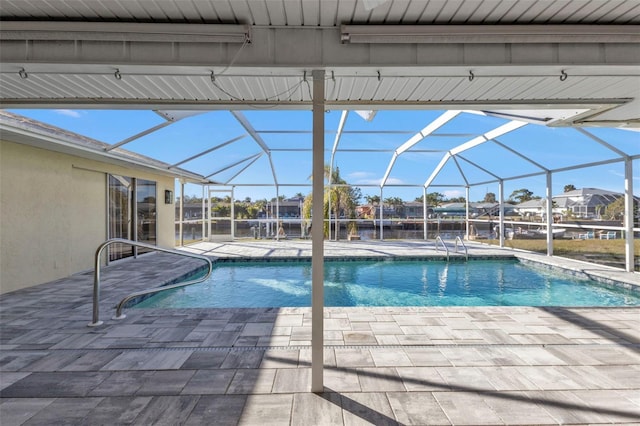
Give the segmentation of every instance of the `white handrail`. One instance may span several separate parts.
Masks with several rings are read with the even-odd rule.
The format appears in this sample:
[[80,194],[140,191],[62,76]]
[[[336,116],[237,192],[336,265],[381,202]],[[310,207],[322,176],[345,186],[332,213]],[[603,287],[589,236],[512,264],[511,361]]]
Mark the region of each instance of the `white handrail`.
[[458,253],[458,242],[464,248],[465,254],[465,259],[468,260],[468,250],[466,246],[460,236],[456,236],[455,245],[455,253]]
[[104,323],[99,319],[100,285],[100,260],[103,250],[111,244],[120,243],[178,255],[188,257],[199,259],[207,262],[208,268],[208,272],[204,277],[176,284],[153,288],[132,293],[123,298],[117,306],[116,316],[112,319],[121,319],[127,317],[121,312],[126,302],[136,297],[149,294],[190,285],[205,281],[210,277],[213,267],[211,260],[204,256],[186,252],[158,247],[150,244],[125,239],[115,238],[106,241],[99,246],[96,252],[95,259],[93,299],[93,322],[87,326],[98,326]]
[[438,251],[438,242],[440,242],[446,251],[447,261],[449,261],[449,250],[440,235],[437,235],[435,241],[435,250]]

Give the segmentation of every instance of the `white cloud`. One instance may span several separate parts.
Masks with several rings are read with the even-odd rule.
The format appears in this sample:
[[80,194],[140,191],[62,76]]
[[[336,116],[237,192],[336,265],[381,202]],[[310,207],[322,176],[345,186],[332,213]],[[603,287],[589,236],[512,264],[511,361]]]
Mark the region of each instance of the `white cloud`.
[[401,185],[406,183],[402,180],[397,178],[388,178],[386,184],[389,185]]
[[[620,177],[624,178],[625,176],[625,174],[617,171],[615,170],[608,170],[610,174]],[[640,181],[640,176],[636,175],[632,176],[633,181],[634,180],[636,180]]]
[[[379,186],[381,182],[382,178],[374,178],[372,173],[362,172],[360,178],[352,179],[348,180],[349,183],[353,185],[374,185]],[[402,185],[406,183],[403,180],[396,178],[388,178],[385,185]]]
[[367,172],[361,171],[359,172],[353,172],[349,173],[347,177],[350,179],[366,179],[371,177],[375,175],[371,172]]
[[456,198],[465,196],[464,192],[459,190],[449,190],[443,192],[443,195],[448,198]]
[[381,179],[379,178],[377,179],[359,179],[352,182],[350,182],[354,185],[375,185],[379,186]]
[[81,117],[81,113],[77,111],[73,110],[65,109],[57,109],[53,111],[57,113],[58,114],[68,116],[68,117],[79,118]]

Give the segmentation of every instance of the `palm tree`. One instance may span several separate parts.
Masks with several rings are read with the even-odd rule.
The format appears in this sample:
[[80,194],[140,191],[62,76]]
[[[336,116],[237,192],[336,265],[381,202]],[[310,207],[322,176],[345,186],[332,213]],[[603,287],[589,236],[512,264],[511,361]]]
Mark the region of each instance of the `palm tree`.
[[384,200],[384,203],[390,206],[392,206],[397,217],[400,217],[403,209],[404,207],[404,201],[399,197],[389,197]]
[[366,194],[365,199],[367,202],[369,204],[373,206],[379,205],[380,199],[381,198],[377,195],[372,195],[374,196],[368,195],[367,196]]
[[[341,213],[351,219],[355,219],[355,208],[359,199],[361,196],[360,189],[349,186],[345,180],[341,178],[339,168],[331,169],[329,165],[325,165],[324,170],[324,175],[325,179],[328,183],[324,190],[324,203],[323,210],[325,219],[329,218],[329,204],[331,207],[331,212],[336,219],[336,238],[338,238],[338,225],[337,220]],[[305,199],[303,205],[303,217],[309,219],[311,215],[312,194],[310,193]],[[328,237],[330,224],[325,221],[324,228],[324,236]],[[355,222],[350,222],[348,227],[350,233],[355,231],[356,226]]]

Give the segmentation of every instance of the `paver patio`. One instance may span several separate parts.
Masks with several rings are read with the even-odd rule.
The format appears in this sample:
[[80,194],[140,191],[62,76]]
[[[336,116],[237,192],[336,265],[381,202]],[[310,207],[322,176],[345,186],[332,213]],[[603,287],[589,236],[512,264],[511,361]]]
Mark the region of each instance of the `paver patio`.
[[[310,394],[311,360],[311,308],[209,309],[127,309],[125,320],[111,320],[114,304],[130,290],[156,285],[159,279],[181,274],[193,268],[196,262],[156,253],[104,267],[101,309],[102,327],[86,327],[91,319],[92,276],[90,272],[0,296],[1,355],[0,414],[1,425],[78,424],[239,424],[346,425],[373,424],[561,424],[640,423],[640,308],[429,307],[425,308],[325,308],[324,394]],[[214,256],[310,256],[310,241],[233,242],[229,243],[201,243],[188,250]],[[326,242],[326,256],[434,255],[433,245],[421,242]],[[585,273],[609,275],[638,285],[638,275],[560,259],[544,259]],[[513,255],[513,251],[469,244],[470,256]]]

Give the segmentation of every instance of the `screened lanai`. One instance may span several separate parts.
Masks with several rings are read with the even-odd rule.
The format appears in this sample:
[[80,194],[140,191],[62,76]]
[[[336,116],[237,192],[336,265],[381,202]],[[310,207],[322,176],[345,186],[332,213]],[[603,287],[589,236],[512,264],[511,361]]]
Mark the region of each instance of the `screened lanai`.
[[[336,170],[351,184],[381,199],[396,195],[411,200],[436,190],[478,201],[489,191],[497,195],[500,225],[504,219],[503,202],[514,189],[530,187],[546,200],[544,228],[554,227],[552,195],[583,170],[595,185],[609,175],[617,176],[616,191],[624,195],[624,220],[615,229],[625,235],[625,264],[628,272],[633,268],[634,188],[640,155],[637,128],[639,121],[640,5],[629,1],[553,2],[493,0],[420,1],[416,0],[266,1],[156,1],[104,2],[96,0],[63,3],[4,0],[0,12],[0,72],[3,109],[85,135],[107,145],[81,149],[82,155],[114,158],[128,151],[138,152],[182,176],[177,194],[184,185],[196,184],[244,196],[242,188],[271,189],[270,197],[313,192],[312,206],[323,205],[325,164]],[[313,214],[313,389],[322,389],[322,282],[323,216],[317,207]],[[33,143],[20,118],[3,116],[3,138]],[[48,150],[75,149],[66,137],[48,137]],[[98,110],[106,116],[80,126],[84,114],[91,119]],[[547,254],[553,254],[553,233],[547,232]],[[54,112],[54,119],[43,117],[41,111]],[[384,223],[381,219],[379,236],[384,239]]]
[[[336,231],[352,222],[375,231],[371,236],[378,239],[394,238],[390,225],[406,223],[409,216],[385,220],[385,200],[396,196],[407,202],[420,198],[422,205],[411,218],[418,232],[403,235],[420,239],[434,238],[437,219],[430,217],[427,193],[436,191],[461,197],[466,201],[463,234],[468,240],[470,231],[494,222],[503,229],[505,217],[511,226],[525,225],[505,216],[504,205],[509,195],[521,188],[532,188],[546,209],[546,199],[562,193],[567,182],[575,182],[580,189],[608,185],[622,195],[627,179],[632,183],[640,154],[637,132],[631,129],[562,126],[563,117],[576,112],[559,109],[530,111],[414,110],[371,111],[353,110],[325,111],[323,163],[327,169],[339,172],[344,185],[360,188],[364,196],[379,196],[373,216],[384,220],[370,220],[333,216],[328,238],[337,238]],[[251,109],[227,111],[121,111],[61,110],[46,114],[38,110],[16,111],[101,141],[105,152],[129,151],[152,158],[168,170],[183,170],[189,172],[176,185],[178,242],[184,244],[184,234],[196,235],[195,226],[200,239],[216,238],[216,228],[224,221],[231,222],[227,230],[221,232],[228,238],[256,237],[250,227],[262,224],[264,235],[278,238],[275,232],[279,223],[284,223],[287,235],[303,237],[311,217],[303,218],[303,199],[295,199],[293,211],[279,206],[293,203],[283,200],[286,195],[301,194],[304,198],[312,192],[313,133],[311,111],[264,111]],[[254,217],[240,217],[230,211],[223,217],[206,214],[211,208],[211,198],[217,196],[238,200],[263,198],[269,202],[259,224]],[[488,192],[498,195],[492,214],[473,218],[469,211],[469,202],[482,200]],[[540,227],[575,228],[576,233],[584,232],[582,225],[555,224],[552,210],[542,216],[550,221],[539,223]],[[185,221],[185,195],[200,200]],[[623,236],[627,231],[623,222],[603,226]],[[331,182],[324,176],[325,188],[340,187],[341,183]],[[547,253],[553,254],[552,238]],[[120,123],[117,131],[112,129],[114,123]],[[504,245],[505,232],[499,242]]]

